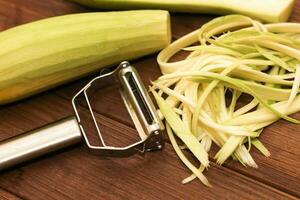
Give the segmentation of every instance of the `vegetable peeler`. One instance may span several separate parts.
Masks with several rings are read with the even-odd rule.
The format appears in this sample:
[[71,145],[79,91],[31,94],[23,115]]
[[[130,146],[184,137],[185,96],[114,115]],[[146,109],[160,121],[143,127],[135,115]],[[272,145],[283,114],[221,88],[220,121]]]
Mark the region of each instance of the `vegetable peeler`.
[[[162,133],[163,126],[157,114],[154,106],[135,68],[128,62],[124,61],[115,69],[106,68],[101,71],[100,75],[92,80],[81,89],[72,99],[72,104],[75,114],[74,115],[42,127],[0,142],[0,170],[8,168],[37,157],[77,143],[84,142],[89,150],[93,153],[105,156],[124,157],[139,153],[143,153],[149,151],[159,150],[163,148],[164,144]],[[139,141],[123,147],[118,147],[106,144],[99,127],[90,101],[90,95],[94,92],[99,92],[104,87],[110,84],[117,84],[119,89],[120,94],[131,117],[139,136]],[[83,122],[83,117],[80,112],[80,102],[84,101],[97,134],[100,144],[96,145],[91,143],[87,128]]]

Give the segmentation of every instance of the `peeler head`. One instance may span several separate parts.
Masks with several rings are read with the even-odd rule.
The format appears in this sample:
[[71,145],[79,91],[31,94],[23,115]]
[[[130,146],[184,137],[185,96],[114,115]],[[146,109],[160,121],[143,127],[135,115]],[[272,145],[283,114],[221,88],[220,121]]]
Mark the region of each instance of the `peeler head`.
[[[162,132],[164,128],[156,112],[154,105],[143,84],[140,77],[134,67],[128,62],[124,60],[118,67],[113,70],[106,68],[101,71],[100,75],[92,80],[81,89],[72,99],[72,103],[76,117],[84,139],[88,147],[92,152],[103,155],[120,157],[129,156],[136,153],[143,153],[149,151],[159,150],[163,148],[164,142]],[[92,106],[90,102],[90,95],[104,87],[113,84],[117,84],[119,89],[120,95],[138,133],[139,141],[133,143],[129,145],[121,147],[111,146],[113,145],[107,145],[104,139],[99,126],[95,117]],[[90,140],[87,134],[88,130],[82,122],[84,116],[81,115],[79,111],[79,102],[84,101],[88,110],[89,116],[93,120],[93,125],[99,137],[100,145],[93,145]]]

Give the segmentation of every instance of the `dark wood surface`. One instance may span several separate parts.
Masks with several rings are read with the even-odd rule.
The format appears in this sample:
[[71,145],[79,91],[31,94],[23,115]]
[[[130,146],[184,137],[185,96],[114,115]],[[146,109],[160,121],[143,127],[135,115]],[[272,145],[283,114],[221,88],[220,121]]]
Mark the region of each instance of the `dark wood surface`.
[[[164,151],[149,153],[144,156],[138,155],[127,158],[104,158],[88,153],[84,146],[78,145],[52,154],[9,170],[0,173],[0,199],[144,199],[299,199],[300,195],[300,127],[281,120],[267,128],[260,138],[271,152],[271,158],[266,158],[253,149],[252,154],[259,167],[258,169],[245,168],[229,159],[222,167],[212,163],[206,174],[214,188],[208,188],[202,185],[198,180],[186,185],[180,183],[182,179],[189,175],[189,171],[184,167],[175,154],[170,144],[166,143]],[[70,99],[92,76],[16,103],[0,107],[0,140],[14,136],[73,114]],[[0,29],[4,30],[17,25],[43,18],[71,13],[86,12],[90,10],[69,2],[61,0],[0,0]],[[127,142],[134,140],[135,131],[132,123],[129,119],[118,96],[110,89],[106,89],[107,96],[102,96],[100,101],[93,102],[97,113],[96,118],[101,122],[101,126],[105,132],[110,134],[112,142],[119,142],[118,137],[128,138]],[[172,14],[172,20],[173,40],[199,27],[214,16],[202,15]],[[146,84],[161,74],[155,60],[156,55],[133,61]],[[290,21],[300,22],[300,1],[296,2]],[[300,118],[300,112],[293,117]]]

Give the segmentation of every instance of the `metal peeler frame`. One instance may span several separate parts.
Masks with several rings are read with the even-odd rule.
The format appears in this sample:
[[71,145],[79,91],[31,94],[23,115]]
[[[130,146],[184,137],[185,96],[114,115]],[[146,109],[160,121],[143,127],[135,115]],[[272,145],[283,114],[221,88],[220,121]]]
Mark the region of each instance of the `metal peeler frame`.
[[[92,80],[77,93],[72,99],[72,103],[79,126],[86,143],[89,148],[92,152],[99,153],[108,156],[128,156],[137,152],[144,153],[145,151],[149,151],[162,149],[164,144],[161,132],[163,126],[155,110],[155,108],[136,70],[127,61],[123,61],[115,70],[107,73],[103,72],[97,77]],[[114,82],[111,84],[117,84],[121,86],[119,90],[127,110],[130,115],[139,134],[141,140],[135,143],[125,147],[115,147],[106,145],[94,115],[88,93],[92,86],[103,87],[101,86],[107,82]],[[91,144],[85,131],[85,129],[81,123],[81,119],[78,111],[76,102],[81,96],[83,97],[87,104],[95,126],[102,144],[104,146],[95,146]]]

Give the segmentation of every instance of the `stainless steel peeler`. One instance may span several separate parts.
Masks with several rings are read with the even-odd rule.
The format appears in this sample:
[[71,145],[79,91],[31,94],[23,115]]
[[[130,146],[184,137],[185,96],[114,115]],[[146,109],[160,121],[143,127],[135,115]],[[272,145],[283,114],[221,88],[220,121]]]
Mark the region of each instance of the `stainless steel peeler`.
[[[74,109],[75,115],[48,125],[0,142],[0,170],[5,169],[53,151],[84,141],[87,146],[93,153],[97,153],[104,156],[111,156],[122,157],[144,152],[162,149],[164,144],[162,134],[163,125],[160,121],[153,104],[136,70],[128,62],[124,61],[116,69],[112,70],[104,69],[99,76],[93,79],[78,92],[72,99],[72,105]],[[90,93],[101,90],[101,88],[108,84],[118,84],[121,96],[138,132],[140,140],[130,145],[123,147],[118,147],[107,145],[101,133],[101,131],[95,118],[92,106],[90,102]],[[88,131],[83,122],[83,118],[80,114],[78,105],[80,101],[85,101],[89,113],[92,120],[101,144],[99,145],[93,145],[88,136]]]

